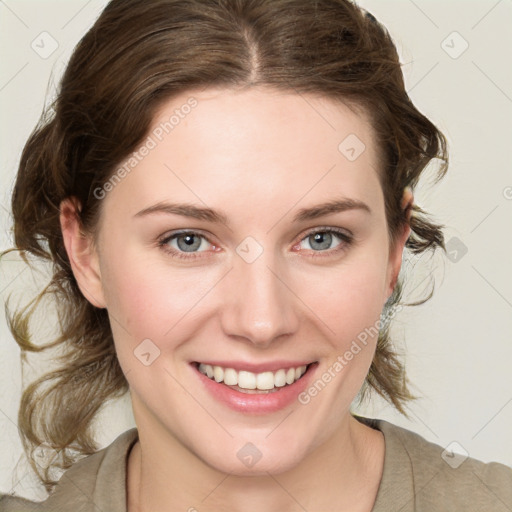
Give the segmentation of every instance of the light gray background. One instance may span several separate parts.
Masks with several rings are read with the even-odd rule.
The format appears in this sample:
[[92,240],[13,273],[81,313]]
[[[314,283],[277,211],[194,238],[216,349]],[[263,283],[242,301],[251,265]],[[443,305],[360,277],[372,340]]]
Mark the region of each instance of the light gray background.
[[[512,105],[511,29],[512,3],[508,0],[451,1],[417,0],[366,0],[359,2],[387,26],[400,50],[407,87],[413,102],[443,130],[450,142],[451,165],[447,177],[436,187],[427,179],[416,192],[416,203],[434,214],[434,219],[445,224],[452,260],[441,255],[430,262],[437,287],[434,296],[426,305],[402,310],[394,325],[399,348],[405,350],[408,373],[421,399],[412,405],[411,421],[402,417],[379,399],[360,410],[360,414],[383,418],[407,428],[444,447],[455,441],[454,451],[467,451],[471,457],[512,465],[512,373],[509,367],[512,359],[512,272],[512,173],[510,161]],[[50,98],[71,51],[106,3],[99,0],[31,1],[0,0],[0,41],[1,63],[0,86],[1,124],[0,249],[11,247],[9,199],[20,153],[25,141],[39,117],[48,89]],[[16,424],[22,381],[19,351],[8,330],[5,320],[0,314],[0,492],[12,492],[32,498],[43,498],[46,494],[36,484],[24,461],[16,465],[22,451]],[[0,290],[2,305],[11,291],[18,298],[22,290],[29,298],[37,289],[37,279],[12,254],[0,266]],[[102,413],[97,424],[100,443],[105,446],[134,423],[127,396]],[[51,49],[51,40],[39,34],[47,31],[59,46],[48,58],[43,58],[30,46],[34,40],[41,52]],[[420,270],[410,288],[421,291],[428,282],[428,270]],[[30,380],[35,374],[25,367],[24,374]],[[51,326],[51,313],[48,309],[46,328]],[[48,334],[44,325],[39,332]]]

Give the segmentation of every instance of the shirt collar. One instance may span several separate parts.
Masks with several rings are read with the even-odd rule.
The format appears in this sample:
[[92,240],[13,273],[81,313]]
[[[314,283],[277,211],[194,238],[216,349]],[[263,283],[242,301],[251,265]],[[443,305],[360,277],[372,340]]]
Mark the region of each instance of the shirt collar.
[[385,441],[385,451],[383,472],[381,480],[374,505],[371,512],[387,512],[391,510],[399,512],[413,512],[415,508],[414,487],[412,464],[409,455],[402,442],[399,435],[399,429],[394,425],[384,420],[379,419],[367,418],[353,415],[355,419],[372,428],[379,430],[383,433]]
[[[63,474],[54,491],[45,502],[45,506],[55,509],[71,502],[76,503],[76,512],[94,512],[101,510],[112,512],[127,512],[127,466],[130,450],[138,439],[138,428],[132,428],[119,435],[109,446],[77,462]],[[354,416],[360,422],[383,433],[385,441],[385,451],[383,473],[372,512],[386,512],[393,509],[402,512],[414,512],[414,486],[411,460],[398,434],[396,426],[384,420]]]
[[126,483],[128,455],[132,447],[138,439],[138,433],[137,428],[132,428],[119,435],[109,446],[76,462],[63,474],[53,492],[45,502],[45,510],[64,510],[73,502],[73,510],[77,512],[96,512],[100,511],[117,512],[126,512],[127,506],[127,487]]

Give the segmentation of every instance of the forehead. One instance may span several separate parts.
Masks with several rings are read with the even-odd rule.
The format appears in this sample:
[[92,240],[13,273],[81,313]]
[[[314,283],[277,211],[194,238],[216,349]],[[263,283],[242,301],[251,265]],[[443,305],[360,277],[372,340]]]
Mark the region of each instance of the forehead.
[[[163,139],[177,147],[180,138],[192,136],[202,143],[202,147],[210,149],[209,155],[221,160],[223,152],[227,152],[230,162],[238,155],[245,158],[244,151],[258,151],[263,156],[291,160],[311,156],[311,150],[315,149],[318,157],[331,155],[335,161],[341,154],[352,163],[363,149],[367,150],[364,160],[375,162],[372,127],[364,110],[351,104],[312,94],[284,92],[267,87],[255,87],[245,90],[223,89],[209,89],[184,93],[167,101],[158,111],[149,134]],[[351,154],[348,147],[353,146],[358,154]],[[340,148],[340,143],[349,138],[348,143]]]
[[[162,103],[139,150],[139,155],[126,177],[109,193],[108,202],[114,201],[127,215],[159,201],[183,201],[222,209],[228,213],[230,206],[238,215],[243,210],[247,215],[266,212],[271,208],[275,215],[288,210],[296,203],[298,208],[343,196],[375,204],[382,202],[378,173],[378,162],[372,127],[364,114],[343,103],[309,94],[292,93],[260,88],[253,88],[248,90],[212,89],[189,91]],[[129,158],[121,166],[129,164]]]

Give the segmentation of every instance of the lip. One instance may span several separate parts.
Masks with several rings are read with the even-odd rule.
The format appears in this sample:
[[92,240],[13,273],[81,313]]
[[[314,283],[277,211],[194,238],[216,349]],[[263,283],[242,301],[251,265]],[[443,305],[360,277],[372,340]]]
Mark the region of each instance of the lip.
[[[225,385],[207,377],[198,370],[197,364],[190,363],[194,373],[210,395],[220,404],[226,406],[235,411],[247,414],[266,414],[276,412],[284,409],[294,403],[298,402],[298,395],[306,389],[310,384],[316,372],[318,366],[318,362],[310,363],[305,374],[298,380],[292,384],[283,387],[274,392],[257,394],[244,393],[233,389]],[[226,367],[221,364],[214,364],[228,369],[233,362],[230,362]],[[266,365],[264,369],[268,369],[271,365]],[[277,369],[284,368],[284,366],[278,366]],[[246,364],[242,369],[247,369]],[[294,363],[288,367],[294,367]],[[213,364],[209,362],[203,364]]]

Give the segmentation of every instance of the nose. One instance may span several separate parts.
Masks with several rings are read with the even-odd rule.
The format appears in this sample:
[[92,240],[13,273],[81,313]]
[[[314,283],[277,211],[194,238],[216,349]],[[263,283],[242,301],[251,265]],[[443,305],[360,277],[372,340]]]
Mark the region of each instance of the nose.
[[297,306],[297,300],[287,282],[287,274],[283,265],[279,265],[276,259],[271,257],[270,251],[264,251],[254,262],[247,262],[241,257],[235,256],[233,267],[224,281],[221,292],[224,298],[221,316],[222,327],[227,336],[251,343],[260,348],[267,348],[282,336],[291,335],[296,332],[299,322],[299,316]]

